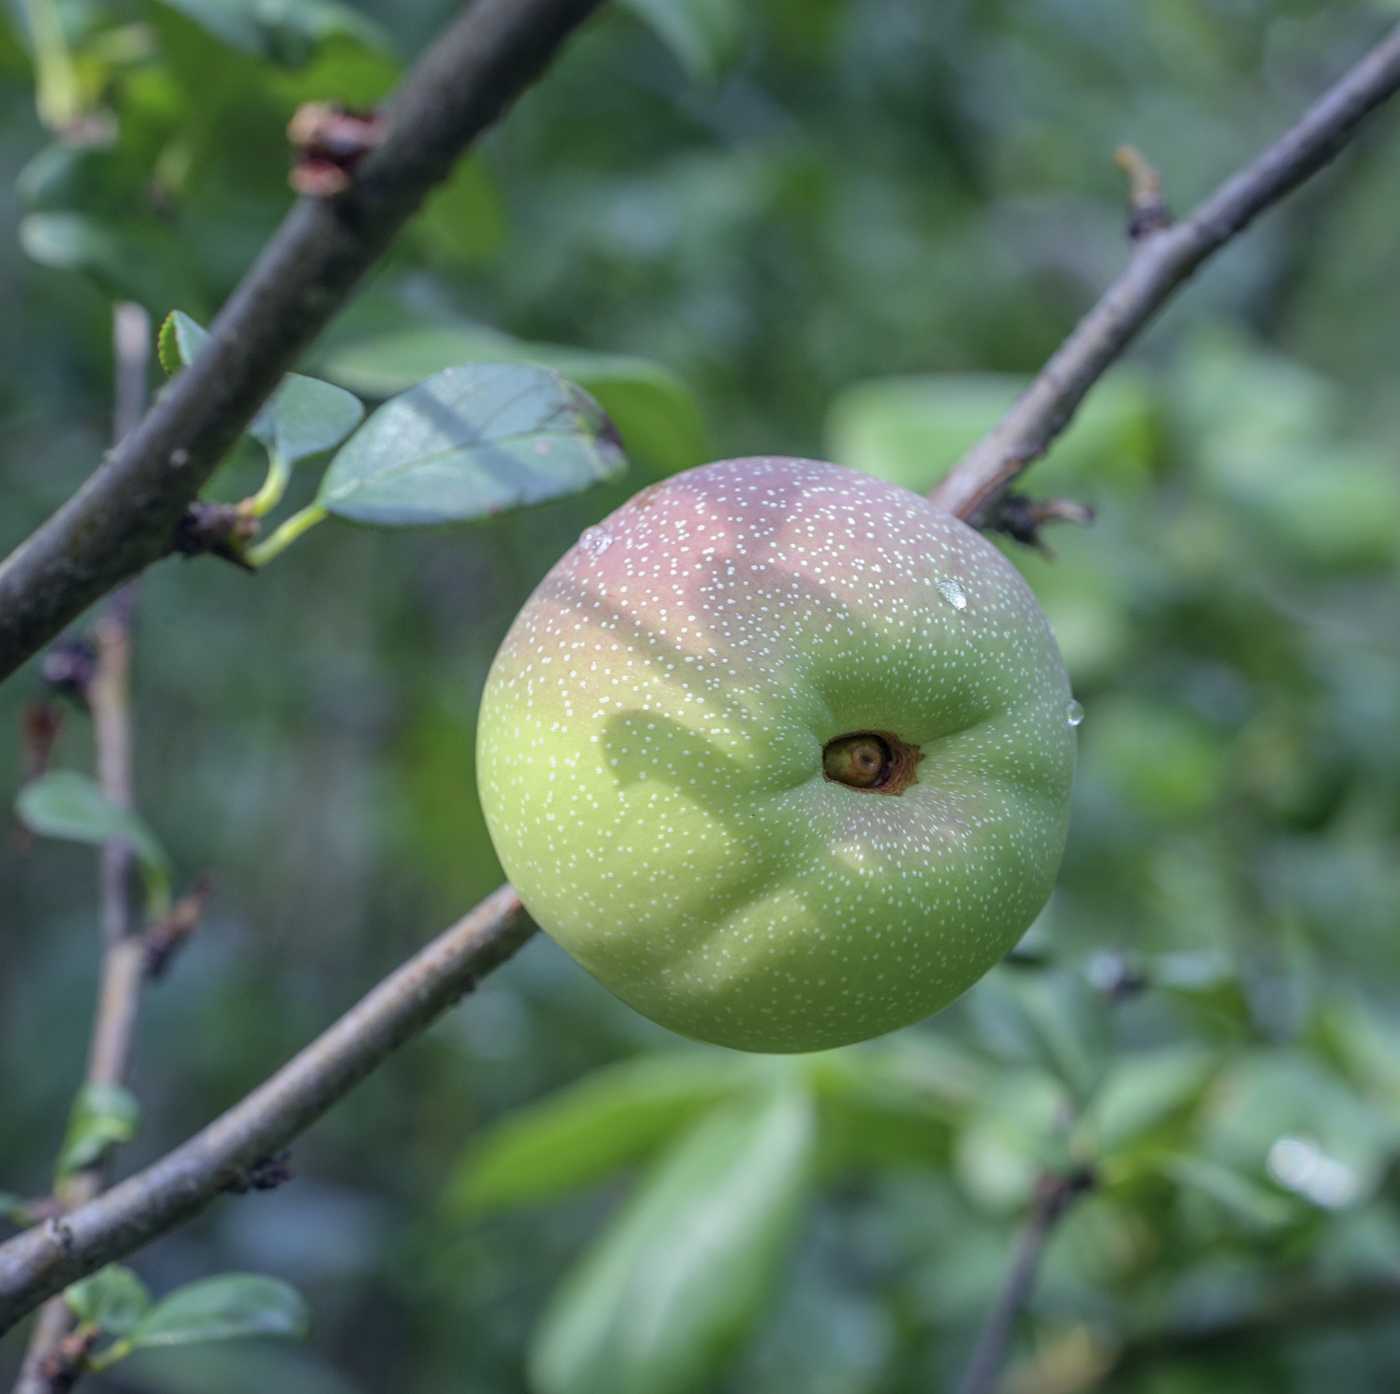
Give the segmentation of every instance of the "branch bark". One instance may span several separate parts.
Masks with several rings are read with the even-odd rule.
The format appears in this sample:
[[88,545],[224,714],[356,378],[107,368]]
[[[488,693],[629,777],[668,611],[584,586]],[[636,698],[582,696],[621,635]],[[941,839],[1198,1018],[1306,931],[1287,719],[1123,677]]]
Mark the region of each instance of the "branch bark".
[[1077,1197],[1090,1187],[1094,1180],[1089,1173],[1075,1173],[1065,1176],[1050,1174],[1043,1177],[1016,1240],[1012,1264],[1006,1280],[981,1325],[957,1394],[990,1394],[995,1388],[1019,1314],[1033,1289],[1043,1249],[1056,1224]]
[[48,1297],[187,1221],[226,1189],[239,1188],[248,1172],[300,1134],[393,1052],[431,1025],[484,975],[512,956],[534,931],[512,887],[505,885],[398,969],[281,1070],[194,1137],[141,1172],[66,1215],[26,1231],[0,1246],[0,1335]]
[[1243,230],[1260,214],[1330,162],[1350,140],[1365,117],[1400,88],[1400,29],[1395,29],[1313,106],[1286,135],[1228,180],[1183,222],[1147,232],[1136,242],[1127,269],[1084,317],[993,431],[969,451],[929,495],[936,504],[975,523],[981,521],[1006,487],[1064,431],[1087,392],[1167,300],[1205,260]]
[[544,68],[568,36],[602,0],[476,0],[425,53],[388,104],[385,139],[365,160],[347,190],[332,198],[301,198],[211,326],[211,339],[194,363],[169,386],[141,424],[61,509],[0,565],[0,679],[4,678],[103,594],[171,551],[175,529],[184,511],[272,391],[461,153]]
[[[128,881],[133,853],[124,838],[105,843],[98,854],[103,960],[85,1080],[87,1084],[123,1084],[127,1075],[145,973],[146,950],[139,929],[132,933]],[[115,593],[95,628],[97,662],[86,692],[92,718],[98,779],[108,800],[126,810],[132,802],[132,733],[130,687],[131,628],[136,600],[136,582],[128,582]],[[120,302],[113,307],[114,391],[113,438],[118,445],[137,426],[145,409],[152,334],[149,314],[142,306]],[[50,1361],[74,1326],[72,1315],[60,1296],[46,1302],[32,1333],[14,1394],[51,1394]],[[100,1163],[71,1177],[60,1187],[58,1198],[67,1210],[87,1203],[103,1189],[106,1165]]]

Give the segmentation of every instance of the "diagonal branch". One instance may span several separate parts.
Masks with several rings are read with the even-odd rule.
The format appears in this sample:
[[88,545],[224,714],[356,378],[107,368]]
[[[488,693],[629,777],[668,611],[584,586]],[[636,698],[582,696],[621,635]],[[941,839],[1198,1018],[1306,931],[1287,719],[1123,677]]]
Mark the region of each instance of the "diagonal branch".
[[103,594],[170,552],[179,518],[267,397],[468,144],[494,122],[601,0],[475,0],[421,58],[388,105],[384,138],[342,194],[300,199],[211,326],[211,340],[194,363],[170,385],[142,423],[65,505],[0,565],[0,680]]
[[1208,258],[1244,229],[1256,217],[1330,162],[1350,142],[1363,118],[1400,88],[1400,29],[1395,29],[1311,108],[1288,133],[1232,177],[1183,222],[1146,231],[1136,243],[1128,267],[1086,315],[989,435],[968,451],[930,495],[934,502],[970,521],[981,522],[1000,493],[1063,432],[1086,393],[1179,286]]
[[534,931],[512,887],[503,886],[388,977],[280,1071],[187,1142],[141,1172],[66,1215],[25,1231],[0,1247],[0,1335],[52,1294],[189,1220],[224,1190],[238,1188],[249,1171],[307,1128],[393,1052],[431,1025],[484,975],[513,955]]

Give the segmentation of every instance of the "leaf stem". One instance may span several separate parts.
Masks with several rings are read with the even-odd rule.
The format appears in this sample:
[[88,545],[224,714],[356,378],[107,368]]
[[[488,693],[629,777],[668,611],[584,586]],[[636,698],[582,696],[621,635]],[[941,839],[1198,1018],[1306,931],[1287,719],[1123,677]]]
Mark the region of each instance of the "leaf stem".
[[325,508],[318,504],[312,503],[286,519],[263,541],[247,549],[245,558],[249,564],[257,569],[277,556],[308,530],[328,516]]
[[134,1348],[134,1341],[128,1337],[118,1340],[102,1352],[89,1357],[87,1361],[87,1368],[90,1373],[99,1374],[108,1369],[129,1354]]
[[259,518],[266,516],[281,502],[291,477],[291,469],[279,451],[273,450],[269,452],[269,466],[265,480],[256,493],[246,500],[242,506],[251,516]]

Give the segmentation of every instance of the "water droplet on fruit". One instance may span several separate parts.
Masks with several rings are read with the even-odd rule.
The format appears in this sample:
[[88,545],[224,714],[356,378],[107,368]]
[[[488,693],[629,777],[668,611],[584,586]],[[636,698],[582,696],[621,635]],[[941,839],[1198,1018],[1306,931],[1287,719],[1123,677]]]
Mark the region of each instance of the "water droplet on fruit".
[[1076,700],[1071,700],[1067,707],[1067,722],[1070,727],[1076,728],[1082,724],[1085,714],[1083,706]]
[[585,552],[593,556],[600,556],[612,545],[613,537],[606,529],[599,527],[591,527],[584,531],[579,540],[579,547]]
[[968,603],[967,596],[963,588],[956,580],[949,579],[938,582],[937,588],[942,597],[956,609],[960,611],[965,609]]

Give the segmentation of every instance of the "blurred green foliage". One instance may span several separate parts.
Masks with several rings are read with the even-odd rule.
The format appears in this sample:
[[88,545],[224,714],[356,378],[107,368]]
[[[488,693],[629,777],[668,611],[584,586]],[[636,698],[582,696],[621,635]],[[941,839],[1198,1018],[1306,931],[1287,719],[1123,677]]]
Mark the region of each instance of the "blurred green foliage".
[[[227,1202],[131,1261],[155,1291],[245,1267],[297,1283],[316,1316],[310,1346],[139,1352],[92,1383],[95,1390],[344,1394],[524,1391],[529,1349],[546,1394],[632,1380],[745,1394],[897,1394],[954,1389],[979,1319],[1006,1276],[1013,1231],[1045,1169],[1093,1167],[1098,1181],[1054,1233],[1003,1394],[1388,1391],[1400,1353],[1400,606],[1397,602],[1400,128],[1390,112],[1338,164],[1209,267],[1098,392],[1028,484],[1096,507],[1094,527],[1052,532],[1054,559],[1014,552],[1053,619],[1086,712],[1071,845],[1053,901],[1012,959],[937,1020],[868,1046],[809,1059],[775,1083],[765,1062],[685,1048],[614,1001],[541,939],[297,1144],[292,1186]],[[473,787],[473,714],[487,664],[522,598],[580,532],[649,478],[721,453],[823,454],[925,488],[990,422],[1124,261],[1122,192],[1109,155],[1125,139],[1147,151],[1182,209],[1274,135],[1395,16],[1384,0],[752,0],[642,0],[600,18],[427,207],[305,368],[377,400],[467,355],[543,361],[581,382],[617,416],[635,468],[621,483],[457,532],[389,535],[321,527],[254,579],[212,561],[158,566],[143,583],[137,655],[137,805],[186,884],[206,868],[219,884],[207,922],[148,1000],[133,1083],[145,1122],[119,1165],[146,1162],[256,1083],[410,950],[498,881]],[[285,123],[302,99],[373,103],[450,10],[445,2],[23,1],[0,32],[0,451],[0,546],[15,543],[91,471],[109,432],[112,295],[208,319],[289,204]],[[0,852],[0,1184],[20,1197],[44,1192],[81,1071],[97,957],[91,849],[14,834]],[[267,461],[245,442],[213,486],[229,501],[257,490]],[[56,764],[91,769],[87,720],[70,706]],[[0,691],[8,729],[43,686],[33,667]],[[772,1190],[742,1161],[762,1129]],[[289,511],[315,494],[311,467],[291,475]],[[23,775],[14,743],[0,747],[6,789]],[[723,1197],[707,1269],[704,1208]]]

